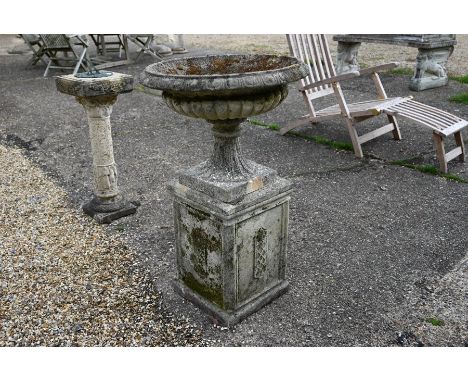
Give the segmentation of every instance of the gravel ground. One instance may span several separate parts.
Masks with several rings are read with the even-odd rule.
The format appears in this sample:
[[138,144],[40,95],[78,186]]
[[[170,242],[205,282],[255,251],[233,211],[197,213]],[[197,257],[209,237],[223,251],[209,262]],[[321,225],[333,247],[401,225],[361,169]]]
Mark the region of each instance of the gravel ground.
[[24,156],[19,149],[0,146],[0,253],[0,346],[183,346],[206,345],[207,341],[201,341],[201,331],[182,317],[176,319],[161,306],[159,295],[150,281],[148,275],[139,265],[134,254],[118,236],[111,236],[93,221],[69,206],[67,194]]
[[468,254],[450,271],[440,279],[423,280],[424,285],[415,284],[412,289],[408,291],[408,301],[405,308],[401,310],[399,314],[392,319],[402,324],[407,329],[398,333],[398,344],[402,346],[451,346],[464,347],[468,346],[468,321],[466,316],[468,311]]

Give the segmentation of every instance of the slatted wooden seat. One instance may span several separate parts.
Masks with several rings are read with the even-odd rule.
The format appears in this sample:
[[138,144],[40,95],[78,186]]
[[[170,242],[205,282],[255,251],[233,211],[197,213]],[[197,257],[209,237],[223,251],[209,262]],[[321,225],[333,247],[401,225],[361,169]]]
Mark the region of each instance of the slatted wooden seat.
[[[411,96],[388,98],[377,72],[397,67],[398,63],[390,63],[343,74],[337,76],[325,35],[306,35],[288,34],[287,38],[291,54],[303,61],[309,66],[309,75],[300,81],[300,90],[309,109],[309,114],[287,125],[280,130],[280,134],[285,134],[292,129],[302,126],[306,123],[317,123],[324,120],[339,117],[344,118],[350,135],[356,157],[363,158],[361,144],[387,133],[391,132],[396,140],[402,139],[396,116],[405,117],[432,129],[433,137],[441,172],[447,172],[449,161],[457,157],[463,162],[465,152],[461,130],[468,125],[468,122],[454,115],[436,108],[414,101]],[[378,99],[353,103],[347,103],[340,85],[340,81],[348,80],[363,75],[370,75],[374,82]],[[359,136],[355,124],[383,113],[387,116],[389,123],[364,135]],[[313,101],[329,95],[334,95],[338,103],[320,110],[315,110]],[[445,153],[444,139],[453,134],[457,147],[452,151]]]

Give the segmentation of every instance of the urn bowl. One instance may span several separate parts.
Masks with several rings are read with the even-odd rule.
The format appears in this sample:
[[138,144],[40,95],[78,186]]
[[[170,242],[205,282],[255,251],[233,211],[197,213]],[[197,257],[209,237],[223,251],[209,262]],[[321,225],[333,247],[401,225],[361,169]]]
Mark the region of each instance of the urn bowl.
[[244,119],[251,116],[265,113],[279,105],[288,96],[287,84],[298,80],[306,76],[308,67],[295,58],[286,56],[264,55],[210,55],[206,56],[173,59],[149,65],[142,74],[140,79],[143,86],[150,88],[162,90],[164,99],[168,106],[179,113],[191,117],[211,120]]

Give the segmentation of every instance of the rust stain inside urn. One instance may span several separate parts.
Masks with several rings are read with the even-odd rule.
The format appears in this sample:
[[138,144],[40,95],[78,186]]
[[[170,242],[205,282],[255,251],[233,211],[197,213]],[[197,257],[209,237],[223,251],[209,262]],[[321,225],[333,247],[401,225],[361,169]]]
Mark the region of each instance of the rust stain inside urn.
[[214,57],[199,57],[189,58],[183,61],[176,61],[172,62],[168,61],[165,65],[161,65],[158,71],[160,74],[177,75],[226,75],[240,73],[258,72],[278,69],[295,63],[288,57],[282,56],[262,55],[254,57],[246,56],[234,56]]

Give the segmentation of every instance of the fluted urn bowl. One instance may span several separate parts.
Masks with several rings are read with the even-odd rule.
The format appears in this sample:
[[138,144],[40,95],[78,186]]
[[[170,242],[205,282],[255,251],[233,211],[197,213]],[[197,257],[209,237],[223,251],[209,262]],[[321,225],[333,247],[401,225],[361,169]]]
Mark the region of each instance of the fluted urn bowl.
[[269,55],[214,55],[209,56],[175,59],[161,62],[148,66],[141,77],[142,84],[147,87],[162,90],[164,99],[169,107],[186,116],[211,120],[239,119],[268,112],[280,104],[287,95],[287,84],[304,77],[307,73],[305,65],[293,57]]
[[140,76],[140,82],[146,87],[163,91],[162,96],[169,107],[179,113],[189,117],[205,119],[213,125],[213,132],[215,139],[213,154],[209,160],[178,175],[180,183],[226,202],[237,201],[247,194],[263,187],[267,181],[275,175],[275,171],[242,158],[238,141],[240,130],[239,125],[248,117],[265,113],[277,107],[286,97],[288,93],[287,84],[307,76],[307,66],[293,57],[269,55],[211,55],[207,56],[172,59],[149,65]]

